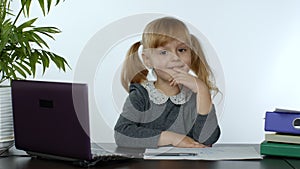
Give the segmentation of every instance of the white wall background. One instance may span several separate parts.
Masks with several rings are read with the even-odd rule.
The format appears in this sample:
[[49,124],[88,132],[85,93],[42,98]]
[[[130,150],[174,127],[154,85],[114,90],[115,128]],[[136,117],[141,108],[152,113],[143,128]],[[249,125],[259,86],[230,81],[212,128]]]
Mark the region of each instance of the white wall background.
[[[217,0],[206,1],[202,0],[187,0],[183,1],[171,0],[159,0],[145,1],[133,0],[119,1],[115,0],[105,1],[94,0],[84,1],[73,1],[64,2],[53,8],[45,19],[41,19],[37,25],[52,25],[61,29],[62,33],[56,36],[56,41],[49,43],[53,51],[65,56],[72,68],[65,73],[57,71],[54,67],[47,71],[44,76],[38,75],[37,79],[56,81],[74,81],[74,73],[79,58],[92,37],[100,30],[113,22],[125,17],[145,13],[157,13],[174,16],[192,24],[206,37],[214,48],[224,71],[225,85],[224,111],[220,119],[222,133],[219,143],[260,143],[264,138],[264,115],[266,111],[272,110],[276,107],[300,110],[300,91],[299,87],[300,81],[299,75],[300,71],[300,52],[299,48],[300,40],[300,1],[294,0],[251,0],[246,1],[234,0],[221,1]],[[114,120],[115,112],[109,118],[109,107],[103,111],[105,115],[92,115],[92,135],[95,142],[113,142],[113,130],[110,123]],[[119,69],[119,63],[108,60],[105,64],[107,68],[107,74],[105,67],[98,68],[96,73],[99,73],[92,85],[94,92],[100,92],[96,85],[108,79],[116,80],[110,68]],[[90,104],[102,105],[103,101],[112,102],[112,100],[107,99],[98,93],[94,95],[97,101]],[[116,51],[127,51],[129,42],[125,40],[116,47]],[[39,9],[35,6],[32,14],[40,15]],[[120,88],[119,98],[125,97],[122,89]],[[90,65],[86,65],[87,75]],[[120,52],[120,58],[126,53]],[[119,110],[115,104],[114,111]],[[117,96],[119,92],[114,92]],[[132,37],[131,40],[137,37]]]

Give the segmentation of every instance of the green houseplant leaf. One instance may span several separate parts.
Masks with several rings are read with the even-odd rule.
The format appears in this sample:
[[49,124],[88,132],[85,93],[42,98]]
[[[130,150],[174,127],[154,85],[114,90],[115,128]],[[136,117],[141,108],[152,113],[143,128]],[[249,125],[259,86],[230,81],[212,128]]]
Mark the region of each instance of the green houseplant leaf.
[[21,0],[21,7],[15,16],[10,8],[10,4],[13,0],[1,0],[0,9],[0,23],[1,21],[0,33],[0,83],[6,80],[19,79],[24,79],[30,76],[35,77],[37,65],[42,65],[43,75],[52,62],[59,70],[66,71],[66,67],[70,67],[65,59],[61,56],[51,51],[49,46],[47,43],[46,38],[54,40],[54,35],[62,32],[58,28],[51,26],[41,27],[35,26],[35,22],[39,19],[37,18],[29,19],[18,25],[16,24],[21,14],[23,13],[25,17],[29,17],[32,2],[38,2],[41,9],[44,15],[48,14],[52,5],[56,5],[60,3],[60,0],[53,1],[51,0],[40,0],[36,1],[28,0]]

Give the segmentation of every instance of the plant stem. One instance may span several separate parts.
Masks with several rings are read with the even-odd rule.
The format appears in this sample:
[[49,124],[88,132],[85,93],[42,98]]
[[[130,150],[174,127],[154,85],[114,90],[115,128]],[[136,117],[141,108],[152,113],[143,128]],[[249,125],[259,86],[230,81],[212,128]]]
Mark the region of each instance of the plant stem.
[[[22,6],[17,15],[13,23],[12,24],[12,29],[14,29],[16,23],[24,9],[25,5],[26,4],[28,0],[26,0],[26,2],[25,0],[23,4],[22,2]],[[13,50],[9,53],[9,56],[10,58],[13,52]]]
[[15,25],[21,14],[24,9],[25,5],[26,4],[28,0],[24,1],[24,3],[22,5],[22,7],[18,13],[12,25]]

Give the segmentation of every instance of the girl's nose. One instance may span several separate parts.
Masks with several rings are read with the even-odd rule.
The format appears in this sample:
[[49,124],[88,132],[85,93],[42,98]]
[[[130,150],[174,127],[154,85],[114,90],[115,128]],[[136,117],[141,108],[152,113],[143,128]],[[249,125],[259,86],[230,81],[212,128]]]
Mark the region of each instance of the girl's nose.
[[172,60],[175,61],[180,61],[180,57],[175,53],[172,53]]

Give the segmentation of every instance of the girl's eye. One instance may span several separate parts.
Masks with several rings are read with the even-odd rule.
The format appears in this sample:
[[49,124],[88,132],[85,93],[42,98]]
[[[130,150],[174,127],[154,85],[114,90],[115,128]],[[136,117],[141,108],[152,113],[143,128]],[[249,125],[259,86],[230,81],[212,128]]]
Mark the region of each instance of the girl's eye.
[[162,50],[158,53],[161,55],[166,55],[168,52],[166,50]]
[[185,48],[181,48],[177,50],[180,52],[184,52],[188,50]]

